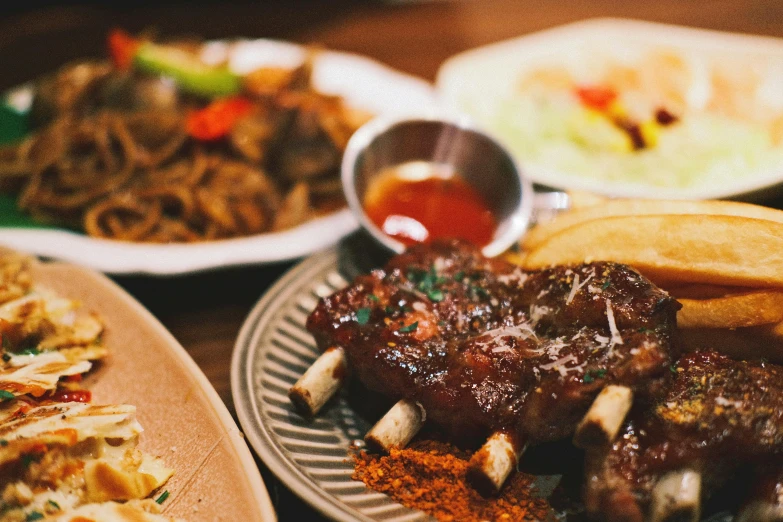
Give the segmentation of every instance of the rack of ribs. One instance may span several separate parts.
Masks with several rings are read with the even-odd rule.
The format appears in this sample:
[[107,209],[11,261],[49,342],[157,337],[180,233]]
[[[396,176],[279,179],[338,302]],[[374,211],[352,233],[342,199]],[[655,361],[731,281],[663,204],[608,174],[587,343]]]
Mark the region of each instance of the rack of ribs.
[[289,397],[304,414],[314,415],[341,384],[347,369],[368,388],[399,402],[366,436],[367,444],[381,450],[406,445],[426,419],[456,437],[490,437],[472,459],[470,479],[477,488],[488,493],[500,488],[527,444],[567,437],[580,427],[578,440],[590,447],[593,439],[611,441],[636,396],[648,397],[664,384],[672,361],[672,340],[679,304],[633,269],[616,263],[599,262],[527,272],[502,260],[484,258],[476,248],[457,240],[412,248],[390,260],[384,268],[357,278],[351,285],[321,300],[306,322],[323,354],[292,389]]
[[698,520],[702,499],[710,495],[741,467],[771,468],[770,472],[760,473],[760,485],[753,490],[755,496],[742,511],[741,520],[755,521],[783,519],[783,428],[783,367],[762,362],[736,361],[710,350],[683,355],[671,369],[667,385],[647,406],[636,404],[614,443],[604,448],[595,448],[587,453],[585,502],[588,512],[601,520],[631,522],[674,520]]

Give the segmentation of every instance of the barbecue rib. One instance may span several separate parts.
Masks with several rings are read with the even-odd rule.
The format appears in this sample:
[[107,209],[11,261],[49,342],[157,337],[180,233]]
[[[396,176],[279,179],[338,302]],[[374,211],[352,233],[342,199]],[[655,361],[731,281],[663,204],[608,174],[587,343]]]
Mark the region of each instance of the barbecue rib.
[[645,395],[669,372],[671,340],[678,303],[629,267],[612,263],[595,263],[527,272],[501,260],[484,258],[477,249],[463,242],[450,241],[412,248],[391,260],[385,268],[357,278],[351,286],[321,300],[306,324],[322,350],[338,345],[345,350],[349,369],[364,385],[393,399],[415,399],[425,408],[428,418],[458,438],[481,437],[500,429],[533,442],[556,439],[571,434],[597,394],[608,384],[623,384]]
[[585,501],[588,512],[602,520],[632,522],[647,521],[655,485],[666,474],[683,470],[692,470],[700,474],[702,496],[706,496],[742,465],[762,463],[783,459],[783,367],[761,362],[736,361],[712,351],[702,351],[683,356],[671,369],[670,381],[663,394],[648,407],[634,409],[612,447],[588,453]]

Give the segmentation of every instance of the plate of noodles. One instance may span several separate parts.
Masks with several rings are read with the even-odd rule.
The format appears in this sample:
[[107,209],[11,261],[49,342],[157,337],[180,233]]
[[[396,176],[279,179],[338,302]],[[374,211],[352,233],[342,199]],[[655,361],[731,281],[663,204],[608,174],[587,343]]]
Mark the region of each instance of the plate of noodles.
[[425,81],[393,70],[366,57],[272,40],[188,41],[157,42],[115,30],[108,36],[108,59],[74,62],[7,93],[0,114],[0,243],[37,254],[85,264],[107,273],[173,275],[231,266],[278,262],[297,258],[331,245],[358,226],[344,203],[339,174],[342,153],[352,132],[376,115],[406,115],[430,109],[434,102],[433,88]]

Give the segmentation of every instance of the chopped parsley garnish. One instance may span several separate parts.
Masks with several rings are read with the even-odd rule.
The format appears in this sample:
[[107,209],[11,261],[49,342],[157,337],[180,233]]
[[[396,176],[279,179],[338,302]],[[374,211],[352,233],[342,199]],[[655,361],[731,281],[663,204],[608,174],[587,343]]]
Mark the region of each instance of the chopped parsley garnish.
[[474,285],[469,285],[469,289],[470,293],[477,297],[484,298],[488,297],[489,295],[487,291],[482,287]]
[[604,378],[608,370],[604,369],[598,369],[596,370],[588,370],[585,374],[583,378],[583,383],[592,383],[596,379]]
[[392,315],[394,312],[395,311],[393,307],[389,306],[386,306],[385,309],[385,313],[388,315]]
[[454,277],[455,281],[460,282],[465,279],[465,272],[463,271],[458,271],[458,272],[454,274]]
[[366,307],[364,308],[359,308],[356,312],[356,320],[360,325],[364,325],[368,323],[370,317],[371,309]]
[[28,347],[16,352],[19,355],[38,355],[41,353],[37,348],[33,347]]
[[403,333],[407,333],[415,331],[418,327],[418,321],[416,321],[412,323],[399,329],[398,331]]
[[8,446],[8,441],[5,439],[0,439],[0,446],[4,447]]
[[675,365],[670,365],[669,368],[671,372],[675,374],[678,373]]
[[59,504],[53,500],[49,499],[47,502],[48,504],[58,510],[61,510],[61,508]]
[[15,398],[14,394],[6,390],[0,390],[0,399],[5,400],[9,400]]
[[170,496],[170,493],[166,489],[155,501],[156,503],[161,504]]
[[375,295],[373,294],[369,294],[368,297],[371,300],[375,302],[379,302],[379,298]]
[[28,468],[33,462],[37,462],[39,460],[40,456],[41,455],[29,454],[23,454],[21,458],[21,462],[24,468]]
[[433,264],[427,272],[416,268],[409,268],[407,276],[409,280],[415,284],[417,289],[422,292],[427,293],[435,289],[437,285],[445,283],[446,279],[437,275],[437,272]]
[[25,522],[29,522],[43,519],[44,515],[41,513],[37,511],[33,511],[26,515]]
[[12,358],[10,354],[6,353],[3,353],[2,358],[3,361],[5,362],[9,362],[11,359]]
[[639,333],[649,333],[653,332],[653,330],[649,328],[643,327],[641,327],[637,329]]
[[434,302],[438,302],[442,301],[444,297],[444,293],[441,290],[437,289],[433,289],[427,292],[427,294],[428,298]]
[[601,288],[602,290],[606,290],[611,284],[611,283],[610,279],[606,278],[608,279],[602,284]]

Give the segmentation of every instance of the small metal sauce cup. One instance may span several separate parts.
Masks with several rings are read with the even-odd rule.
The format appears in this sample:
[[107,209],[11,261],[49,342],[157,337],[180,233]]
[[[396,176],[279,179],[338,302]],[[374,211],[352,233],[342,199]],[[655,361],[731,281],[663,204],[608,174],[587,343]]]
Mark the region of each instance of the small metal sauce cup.
[[[341,175],[343,187],[348,204],[361,225],[381,244],[395,253],[402,253],[406,247],[403,243],[387,235],[367,215],[364,208],[364,197],[373,178],[386,169],[415,161],[429,162],[446,167],[473,187],[487,203],[497,222],[497,226],[492,241],[481,249],[486,257],[494,257],[504,252],[518,241],[530,225],[534,209],[534,192],[531,182],[525,178],[512,157],[502,145],[464,120],[429,117],[394,119],[380,117],[364,125],[350,139],[343,158]],[[567,197],[560,192],[556,197],[547,197],[542,205],[548,208],[567,206]]]

